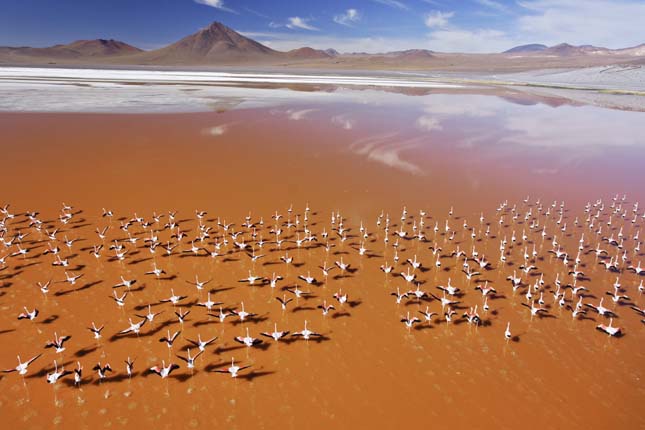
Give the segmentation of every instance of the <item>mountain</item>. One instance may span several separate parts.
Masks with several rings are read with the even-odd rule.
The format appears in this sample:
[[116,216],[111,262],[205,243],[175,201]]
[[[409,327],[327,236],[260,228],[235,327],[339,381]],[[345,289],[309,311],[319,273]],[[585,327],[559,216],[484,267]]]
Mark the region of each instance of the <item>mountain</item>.
[[136,59],[142,62],[149,62],[157,64],[216,64],[221,61],[232,62],[250,62],[279,56],[281,53],[270,48],[240,34],[219,22],[214,22],[208,26],[168,46],[136,56]]
[[425,49],[409,49],[411,50],[399,51],[394,51],[384,54],[389,57],[394,57],[401,60],[416,60],[414,61],[423,60],[434,58],[433,52]]
[[541,44],[527,44],[525,45],[517,46],[503,52],[504,54],[511,53],[517,53],[536,52],[541,51],[548,48],[546,47],[548,46]]
[[542,53],[557,55],[561,56],[582,55],[604,53],[610,52],[607,48],[597,47],[590,45],[586,45],[576,46],[565,43],[563,43],[550,47],[542,51]]
[[561,43],[550,47],[540,44],[531,44],[518,46],[503,52],[503,54],[518,54],[518,53],[539,55],[562,56],[561,57],[583,55],[601,55],[615,52],[616,51],[602,47],[598,47],[591,45],[583,45],[577,46],[565,43]]
[[19,47],[0,47],[0,54],[5,54],[1,57],[10,57],[16,60],[25,59],[69,59],[67,60],[98,57],[112,57],[140,53],[142,50],[126,43],[112,39],[96,39],[94,40],[80,40],[67,44],[61,44],[43,48]]
[[645,56],[645,43],[633,47],[613,50],[612,52],[616,54],[622,55],[635,56]]
[[86,56],[111,56],[132,54],[144,51],[141,49],[120,41],[112,39],[96,39],[94,40],[79,40],[66,45],[62,45],[63,48],[77,52],[81,55]]
[[68,44],[42,48],[20,47],[0,47],[0,64],[31,65],[60,64],[84,66],[88,65],[133,66],[206,66],[245,65],[321,68],[330,67],[334,68],[395,70],[400,69],[485,71],[502,70],[517,71],[544,68],[585,67],[618,64],[638,64],[645,61],[645,44],[623,49],[610,49],[588,45],[575,46],[565,43],[549,47],[539,44],[531,44],[514,47],[501,54],[479,54],[443,53],[422,49],[413,49],[372,54],[361,52],[341,54],[334,49],[321,50],[310,47],[305,47],[285,52],[278,51],[241,34],[219,22],[214,22],[194,33],[160,49],[144,51],[120,41],[109,39],[81,40]]
[[286,52],[285,55],[290,58],[295,59],[309,60],[312,59],[320,59],[331,58],[332,56],[328,53],[326,51],[314,49],[309,47],[304,47],[302,48],[296,49]]

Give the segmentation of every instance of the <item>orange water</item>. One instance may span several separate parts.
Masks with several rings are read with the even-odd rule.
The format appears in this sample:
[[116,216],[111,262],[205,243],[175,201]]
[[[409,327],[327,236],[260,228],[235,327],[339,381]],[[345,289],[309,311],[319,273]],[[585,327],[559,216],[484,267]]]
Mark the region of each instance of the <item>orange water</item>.
[[[632,253],[643,218],[631,224],[633,203],[643,200],[643,145],[576,146],[575,134],[586,140],[585,130],[570,130],[560,123],[563,144],[538,145],[534,133],[520,134],[518,125],[554,108],[516,105],[497,98],[489,112],[468,113],[468,101],[480,106],[479,99],[453,97],[461,113],[437,113],[436,105],[428,107],[441,126],[419,127],[419,112],[407,105],[397,109],[337,104],[240,110],[221,113],[150,115],[1,114],[4,201],[17,216],[6,223],[11,232],[31,232],[22,242],[31,249],[27,258],[10,257],[2,276],[1,368],[15,367],[15,358],[43,353],[24,379],[14,373],[1,376],[0,408],[6,423],[22,428],[155,426],[165,428],[219,426],[230,428],[340,428],[442,425],[482,428],[609,428],[639,428],[645,424],[637,408],[642,401],[643,323],[628,305],[614,305],[606,295],[618,275],[630,304],[644,306],[636,287],[642,278],[624,268],[645,259]],[[564,284],[572,281],[567,268],[551,254],[553,233],[573,261],[583,230],[587,252],[599,243],[614,256],[623,254],[599,239],[622,228],[628,257],[619,275],[606,272],[593,253],[581,254],[587,303],[603,302],[618,314],[614,324],[623,328],[626,336],[611,339],[593,328],[606,320],[590,311],[583,320],[572,320],[570,312],[553,303],[552,290],[557,273]],[[308,226],[320,241],[299,248],[293,243],[255,249],[266,256],[254,263],[229,242],[226,258],[197,257],[183,253],[197,233],[196,209],[209,211],[203,222],[215,227],[207,248],[223,232],[216,219],[233,222],[249,244],[252,236],[241,224],[250,212],[263,239],[270,240],[276,209],[287,219],[290,204],[302,222],[297,229],[282,227],[285,240],[303,236],[304,208],[309,204]],[[429,271],[416,270],[422,289],[440,295],[436,288],[449,280],[464,291],[456,320],[448,325],[441,317],[408,330],[399,320],[426,308],[441,313],[439,301],[405,300],[397,306],[390,292],[414,288],[398,275],[383,275],[378,266],[392,259],[403,206],[409,210],[403,226],[410,236],[424,209],[426,242],[399,239],[397,273],[408,270],[404,260],[416,256]],[[98,261],[87,250],[100,242],[94,230],[109,224],[108,239],[125,239],[118,218],[138,215],[150,220],[153,211],[166,214],[173,209],[187,237],[169,258],[161,248],[153,257],[142,242],[151,233],[136,224],[129,231],[139,239],[123,262],[110,261],[107,249]],[[60,227],[59,238],[79,238],[70,252],[61,241],[62,256],[69,256],[71,272],[85,275],[74,285],[55,283],[46,297],[35,286],[36,281],[64,280],[64,269],[51,266],[52,255],[41,255],[50,240],[25,223],[24,211],[37,209],[47,228]],[[530,317],[522,287],[514,294],[506,278],[522,264],[525,245],[530,253],[534,243],[539,257],[532,263],[545,278],[544,295],[549,317]],[[258,320],[242,324],[229,317],[223,325],[193,304],[207,297],[187,283],[195,277],[211,279],[212,300],[260,314]],[[321,341],[265,342],[266,348],[246,348],[234,342],[233,337],[272,329],[301,330],[306,318],[310,328],[325,335]],[[275,299],[291,293],[239,283],[250,271],[269,278],[273,272],[286,277],[277,288],[296,285],[315,297],[293,301],[284,313]],[[471,254],[473,245],[494,267],[469,281],[461,271],[463,260],[448,256],[457,246]],[[149,303],[164,313],[138,337],[113,336]],[[219,338],[198,360],[193,373],[177,358],[197,335]],[[71,371],[80,360],[86,378],[80,388],[72,387],[70,375],[52,387],[44,380],[56,359]],[[337,270],[319,286],[309,286],[296,277],[310,272],[323,281],[319,265],[331,265],[341,257],[357,271],[339,279]],[[329,254],[322,245],[321,230],[332,231],[330,214],[337,209],[350,229],[345,243],[333,232]],[[122,311],[109,297],[120,276],[138,279]],[[192,312],[181,328],[170,304],[156,304],[173,292],[188,296],[180,307]],[[585,203],[602,197],[605,207],[593,230],[586,227]],[[165,359],[182,366],[165,380],[144,371]],[[481,310],[483,296],[473,287],[486,280],[499,291],[486,313]],[[42,347],[55,333],[72,335],[62,355]],[[209,371],[226,367],[232,357],[248,368],[236,379]],[[476,304],[485,323],[475,327],[457,317]],[[548,234],[544,239],[523,220],[529,206]],[[100,384],[91,368],[98,360],[116,371]],[[57,219],[63,201],[77,212],[70,225],[62,225]],[[15,320],[24,305],[41,311],[35,322]],[[182,332],[171,353],[160,339],[168,330]],[[375,225],[381,211],[392,218],[388,245],[384,244],[384,222]],[[154,261],[169,274],[166,281],[145,274]],[[359,256],[361,220],[368,232],[367,256]],[[99,343],[86,328],[92,321],[106,326]],[[355,306],[340,306],[331,296],[342,288]],[[631,123],[630,113],[594,111],[592,117],[607,115]],[[614,194],[628,217],[609,215]],[[123,359],[134,357],[136,376],[127,379]],[[337,306],[327,318],[316,307],[324,300]],[[507,264],[499,262],[499,243],[506,236]],[[442,246],[440,270],[428,246]],[[615,140],[637,140],[623,129],[615,129]],[[288,267],[278,259],[288,251],[296,263]],[[506,342],[503,333],[509,320],[515,341]],[[589,108],[569,108],[584,121]],[[100,217],[103,206],[115,212],[113,220]],[[475,242],[463,226],[464,220],[477,231]],[[291,114],[313,108],[299,120],[289,120]],[[172,240],[170,230],[159,232],[160,242]],[[498,205],[508,199],[500,227]],[[598,124],[590,124],[588,132],[605,133]],[[563,220],[558,225],[560,201],[565,201]],[[513,221],[511,208],[515,205],[521,217]],[[446,219],[456,236],[443,231]],[[519,118],[503,127],[504,116]],[[537,216],[538,198],[544,209]]]

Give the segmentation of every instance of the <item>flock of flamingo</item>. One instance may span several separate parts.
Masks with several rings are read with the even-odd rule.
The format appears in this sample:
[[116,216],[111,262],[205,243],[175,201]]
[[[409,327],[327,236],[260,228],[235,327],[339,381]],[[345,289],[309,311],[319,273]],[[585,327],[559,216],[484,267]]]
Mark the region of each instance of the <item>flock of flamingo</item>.
[[[525,199],[515,204],[501,203],[491,215],[478,214],[470,221],[449,211],[445,219],[421,210],[413,215],[404,207],[399,217],[382,213],[369,220],[355,219],[354,225],[338,211],[315,212],[308,205],[301,211],[276,211],[267,219],[248,215],[239,226],[197,210],[189,219],[179,219],[175,211],[149,217],[119,216],[105,208],[95,223],[87,222],[84,212],[64,203],[57,218],[47,220],[36,211],[14,213],[7,204],[0,211],[0,279],[3,283],[0,303],[16,316],[1,331],[31,331],[29,324],[47,323],[47,334],[36,328],[42,343],[17,352],[18,364],[3,371],[26,375],[37,361],[48,361],[39,372],[50,385],[62,380],[73,386],[102,381],[120,375],[154,374],[166,379],[183,367],[191,371],[198,367],[236,377],[253,374],[252,365],[230,356],[219,363],[209,363],[204,353],[223,341],[235,342],[248,351],[267,349],[272,343],[315,342],[334,339],[316,331],[307,315],[319,311],[325,318],[359,305],[361,290],[351,284],[367,271],[382,271],[393,306],[401,306],[400,322],[410,332],[422,326],[462,322],[486,329],[497,329],[489,321],[498,300],[520,300],[530,318],[554,317],[554,309],[565,311],[576,321],[592,320],[594,328],[611,337],[623,337],[627,331],[616,321],[634,313],[645,324],[645,309],[637,305],[644,288],[640,232],[645,215],[639,204],[619,195],[590,202],[575,216],[564,203]],[[64,361],[64,352],[85,342],[69,334],[79,323],[87,327],[87,339],[100,343],[106,332],[112,340],[155,334],[168,349],[168,358],[136,374],[136,357],[146,352],[132,350],[119,368],[104,362],[89,363],[97,378],[84,376],[81,350],[77,351],[71,370]],[[112,314],[94,313],[94,320],[78,321],[62,316],[52,319],[38,310],[53,295],[62,301],[69,295],[87,296],[77,302],[90,307],[98,300],[113,300]],[[209,274],[217,261],[219,271],[242,271],[249,275],[219,289],[208,285],[218,282],[199,273],[172,273],[170,260],[191,258]],[[264,315],[240,301],[232,304],[220,301],[229,289],[244,295],[248,291],[261,291],[274,307]],[[230,325],[240,333],[227,339],[195,332],[199,326],[210,325]],[[104,268],[106,279],[94,279],[90,264],[79,264],[83,257]],[[281,314],[305,315],[297,327],[284,327]],[[133,304],[133,298],[146,288],[155,288],[154,299]],[[514,339],[510,321],[504,320],[498,329],[507,342]],[[616,279],[612,285],[601,285],[593,279],[599,277]],[[39,280],[32,285],[18,282],[28,275]],[[431,282],[431,274],[447,277],[447,282]],[[26,294],[27,289],[40,289],[41,296]],[[420,305],[411,313],[405,305],[411,302]],[[298,309],[300,300],[316,305]],[[490,279],[493,272],[501,275],[502,282]],[[261,323],[268,327],[262,332],[255,329]],[[362,264],[375,259],[379,264]]]

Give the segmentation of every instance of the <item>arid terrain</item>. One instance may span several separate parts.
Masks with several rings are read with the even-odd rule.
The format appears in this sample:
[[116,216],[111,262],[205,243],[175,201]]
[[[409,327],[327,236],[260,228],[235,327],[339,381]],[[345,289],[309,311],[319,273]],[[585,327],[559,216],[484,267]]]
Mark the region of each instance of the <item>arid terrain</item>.
[[277,51],[243,35],[218,21],[174,43],[158,49],[145,51],[124,42],[109,39],[83,40],[43,48],[21,47],[0,47],[0,65],[92,66],[109,67],[121,66],[199,68],[236,67],[276,67],[282,69],[347,70],[409,70],[496,73],[532,70],[592,67],[612,65],[642,65],[645,57],[645,45],[616,49],[588,46],[575,46],[564,43],[539,49],[529,46],[520,46],[502,53],[474,54],[436,52],[425,49],[419,49],[371,54],[363,53],[338,53],[335,49],[321,50],[304,47],[286,52]]

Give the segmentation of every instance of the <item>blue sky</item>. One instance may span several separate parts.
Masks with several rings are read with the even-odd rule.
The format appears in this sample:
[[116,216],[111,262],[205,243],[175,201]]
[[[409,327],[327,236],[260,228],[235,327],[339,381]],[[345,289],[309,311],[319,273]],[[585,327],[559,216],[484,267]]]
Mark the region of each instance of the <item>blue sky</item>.
[[217,20],[248,36],[279,50],[308,46],[319,48],[335,48],[342,52],[379,52],[415,48],[421,48],[447,52],[498,52],[520,44],[531,43],[555,44],[563,42],[620,48],[645,43],[645,0],[534,0],[513,1],[497,0],[329,0],[325,1],[285,0],[0,0],[0,45],[19,46],[46,46],[80,39],[115,38],[145,49],[154,49],[175,41]]

